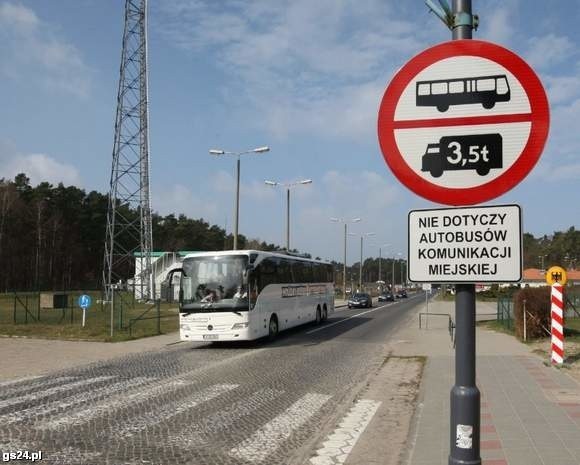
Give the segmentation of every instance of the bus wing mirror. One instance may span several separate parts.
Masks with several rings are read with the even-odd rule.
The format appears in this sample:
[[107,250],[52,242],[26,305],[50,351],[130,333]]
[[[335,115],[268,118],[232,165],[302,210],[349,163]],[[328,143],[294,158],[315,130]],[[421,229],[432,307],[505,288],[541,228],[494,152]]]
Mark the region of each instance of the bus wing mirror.
[[247,265],[244,270],[243,273],[243,284],[247,284],[248,280],[249,273],[254,269],[253,265]]

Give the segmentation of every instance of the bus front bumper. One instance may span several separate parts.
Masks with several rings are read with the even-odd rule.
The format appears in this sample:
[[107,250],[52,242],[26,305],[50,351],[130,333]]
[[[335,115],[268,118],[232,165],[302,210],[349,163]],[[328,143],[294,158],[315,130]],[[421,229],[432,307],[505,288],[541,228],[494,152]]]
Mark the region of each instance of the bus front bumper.
[[189,330],[182,325],[180,329],[180,338],[182,341],[205,342],[230,341],[243,340],[247,340],[251,339],[249,328],[234,329],[226,331],[206,331],[202,332]]

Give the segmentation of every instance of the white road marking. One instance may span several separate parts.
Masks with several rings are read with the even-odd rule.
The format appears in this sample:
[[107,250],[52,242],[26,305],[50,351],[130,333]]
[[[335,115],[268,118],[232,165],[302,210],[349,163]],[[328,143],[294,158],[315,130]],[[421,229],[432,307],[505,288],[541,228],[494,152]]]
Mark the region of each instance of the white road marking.
[[212,386],[200,392],[198,392],[184,399],[165,405],[162,409],[148,413],[133,419],[124,425],[119,429],[115,429],[114,434],[115,437],[129,437],[135,434],[172,418],[184,412],[193,408],[202,403],[207,402],[217,397],[238,387],[238,384],[224,384]]
[[160,380],[154,385],[149,385],[126,397],[120,397],[113,400],[105,399],[82,411],[72,414],[65,415],[43,423],[36,427],[42,429],[50,429],[85,423],[99,416],[123,407],[128,407],[130,402],[141,402],[166,393],[197,380],[200,372],[210,368],[214,368],[261,352],[267,349],[263,348],[242,353],[203,367],[198,367],[170,378]]
[[[51,379],[49,378],[44,378],[43,380],[39,380],[40,377],[36,377],[30,378],[31,383],[17,386],[8,387],[7,389],[3,389],[0,395],[3,397],[8,397],[23,391],[30,391],[34,389],[41,388],[45,388],[57,384],[66,382],[72,380],[78,379],[78,377],[63,376]],[[16,384],[16,380],[15,382],[11,384]]]
[[258,431],[234,448],[230,450],[229,456],[256,463],[260,462],[277,450],[281,443],[290,437],[292,433],[308,421],[332,396],[317,394],[306,394],[291,406],[282,414],[278,416],[258,430]]
[[95,418],[104,414],[129,406],[131,402],[143,402],[190,383],[189,381],[179,379],[170,381],[162,382],[152,386],[146,386],[129,395],[112,400],[108,399],[103,399],[96,404],[82,410],[50,420],[37,426],[37,429],[52,429],[59,428],[86,423]]
[[264,404],[282,395],[285,392],[271,389],[261,389],[220,411],[215,414],[205,418],[200,422],[179,429],[179,434],[169,437],[165,442],[187,449],[195,448],[204,442],[204,438],[202,434],[208,436],[225,429],[233,424],[242,417],[249,416],[254,412],[262,408]]
[[64,401],[59,400],[54,402],[33,407],[6,415],[2,415],[2,422],[10,424],[30,419],[36,416],[44,416],[59,410],[63,410],[84,403],[88,402],[100,396],[106,396],[119,391],[125,391],[132,388],[152,381],[151,378],[138,377],[109,386],[88,391],[84,391],[68,398]]
[[334,323],[326,324],[323,326],[310,331],[306,332],[306,334],[310,334],[329,328],[333,326],[344,322],[356,317],[369,313],[376,311],[388,305],[382,305],[382,306],[374,308],[368,310],[351,316],[343,319]]
[[343,418],[337,429],[331,434],[327,438],[322,447],[316,451],[316,455],[310,459],[310,463],[314,465],[340,465],[344,463],[360,437],[370,422],[372,418],[381,404],[381,402],[369,400],[359,400],[350,410],[348,414]]
[[4,408],[13,405],[26,402],[25,401],[42,399],[56,393],[67,391],[79,387],[97,383],[111,378],[113,377],[108,376],[99,377],[82,380],[48,389],[25,395],[0,401],[0,408]]
[[30,376],[32,377],[28,377],[10,380],[0,382],[0,387],[3,387],[25,382],[40,378],[42,377],[40,376]]

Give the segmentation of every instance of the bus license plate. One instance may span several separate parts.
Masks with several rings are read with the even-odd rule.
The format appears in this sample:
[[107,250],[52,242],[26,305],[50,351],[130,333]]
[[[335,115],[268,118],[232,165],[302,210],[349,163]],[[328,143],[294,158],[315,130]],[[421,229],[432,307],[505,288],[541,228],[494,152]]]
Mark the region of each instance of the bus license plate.
[[203,335],[203,339],[206,340],[215,340],[219,339],[219,335],[215,334],[212,334],[208,335]]

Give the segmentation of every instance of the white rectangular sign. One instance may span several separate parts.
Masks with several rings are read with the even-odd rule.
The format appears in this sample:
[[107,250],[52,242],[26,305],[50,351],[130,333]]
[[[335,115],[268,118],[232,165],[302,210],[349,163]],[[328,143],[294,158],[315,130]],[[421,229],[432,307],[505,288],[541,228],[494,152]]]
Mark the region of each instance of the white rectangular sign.
[[408,255],[409,259],[408,270],[409,280],[413,282],[446,283],[520,282],[522,275],[522,233],[521,210],[518,205],[503,205],[499,206],[418,210],[410,211],[408,218],[409,246]]

